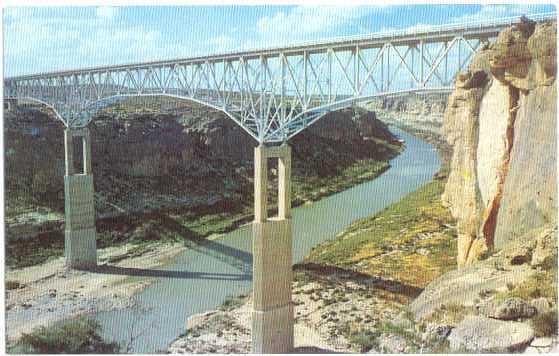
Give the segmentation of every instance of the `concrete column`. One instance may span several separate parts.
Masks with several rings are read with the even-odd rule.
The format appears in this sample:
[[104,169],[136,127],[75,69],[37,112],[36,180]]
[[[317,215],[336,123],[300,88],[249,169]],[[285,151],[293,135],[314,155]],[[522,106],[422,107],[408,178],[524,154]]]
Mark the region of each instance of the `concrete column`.
[[[287,353],[293,350],[293,306],[291,302],[292,267],[292,223],[290,217],[290,188],[291,152],[289,146],[285,145],[277,147],[270,147],[260,146],[255,149],[255,220],[253,224],[253,300],[252,323],[252,353]],[[278,217],[267,218],[267,158],[279,158],[278,173],[279,177],[278,192]]]
[[[65,154],[66,174],[64,178],[65,190],[65,257],[67,266],[73,268],[91,267],[97,265],[94,196],[93,177],[91,171],[91,148],[89,130],[84,128],[81,129],[65,129]],[[74,161],[73,142],[75,138],[83,140],[83,173],[75,172]]]

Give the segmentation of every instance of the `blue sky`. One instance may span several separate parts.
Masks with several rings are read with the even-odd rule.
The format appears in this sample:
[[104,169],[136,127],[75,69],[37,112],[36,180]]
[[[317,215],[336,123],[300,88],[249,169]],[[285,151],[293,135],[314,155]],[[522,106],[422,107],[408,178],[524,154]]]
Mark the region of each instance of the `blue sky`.
[[432,5],[396,6],[352,6],[338,7],[316,6],[250,6],[114,7],[34,7],[5,8],[3,13],[4,33],[4,75],[9,76],[83,67],[186,57],[232,50],[273,46],[340,36],[365,34],[374,32],[457,22],[475,21],[527,14],[556,11],[553,5]]

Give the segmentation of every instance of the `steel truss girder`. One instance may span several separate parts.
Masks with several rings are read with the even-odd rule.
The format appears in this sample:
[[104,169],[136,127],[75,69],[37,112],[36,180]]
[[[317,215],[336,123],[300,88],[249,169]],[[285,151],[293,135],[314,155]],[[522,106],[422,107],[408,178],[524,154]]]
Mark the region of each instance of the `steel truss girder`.
[[284,142],[288,140],[322,117],[329,111],[353,105],[357,102],[395,93],[434,91],[447,91],[452,87],[455,74],[464,68],[473,54],[509,23],[498,25],[493,24],[459,28],[455,26],[414,35],[386,36],[372,35],[355,40],[327,42],[283,49],[254,51],[244,53],[132,65],[97,68],[9,78],[5,79],[4,97],[32,100],[49,106],[67,127],[86,127],[92,119],[95,111],[131,96],[164,96],[196,102],[223,112],[260,143]]

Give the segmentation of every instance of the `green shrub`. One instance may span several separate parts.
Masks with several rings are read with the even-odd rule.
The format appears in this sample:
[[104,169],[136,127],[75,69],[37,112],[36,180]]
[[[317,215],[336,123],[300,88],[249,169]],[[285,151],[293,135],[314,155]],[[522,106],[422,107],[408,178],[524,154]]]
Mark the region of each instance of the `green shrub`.
[[369,351],[374,348],[379,348],[379,343],[378,338],[381,334],[377,331],[364,330],[366,331],[361,331],[351,335],[349,338],[350,343],[358,348],[358,352],[365,353]]
[[220,310],[229,311],[237,308],[243,305],[245,301],[245,296],[228,296],[219,308]]
[[8,353],[25,354],[44,354],[67,353],[77,354],[90,353],[114,353],[118,352],[120,348],[117,343],[108,343],[103,340],[99,334],[101,328],[98,322],[92,319],[85,317],[78,317],[47,327],[40,327],[28,334],[24,334],[12,347],[8,348]]
[[6,290],[10,290],[17,289],[21,287],[21,283],[18,281],[8,280],[5,282],[5,286]]

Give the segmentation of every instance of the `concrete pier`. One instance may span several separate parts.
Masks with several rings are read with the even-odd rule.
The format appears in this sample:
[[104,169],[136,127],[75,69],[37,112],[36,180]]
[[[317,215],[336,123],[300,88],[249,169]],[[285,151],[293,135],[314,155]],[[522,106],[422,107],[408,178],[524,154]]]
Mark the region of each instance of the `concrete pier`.
[[[95,266],[97,263],[95,218],[93,178],[91,166],[91,145],[89,131],[86,127],[79,129],[66,129],[64,134],[65,144],[65,155],[66,173],[64,178],[65,198],[65,254],[66,266],[72,268],[85,268]],[[74,139],[81,139],[83,144],[83,169],[76,171],[74,164]]]
[[[287,353],[293,350],[293,306],[291,300],[292,268],[292,225],[290,212],[291,196],[291,148],[285,144],[275,147],[258,146],[255,150],[255,219],[253,223],[253,298],[252,325],[252,353]],[[269,158],[278,158],[278,216],[269,218],[267,212],[267,201],[268,197],[267,182],[267,164]]]

